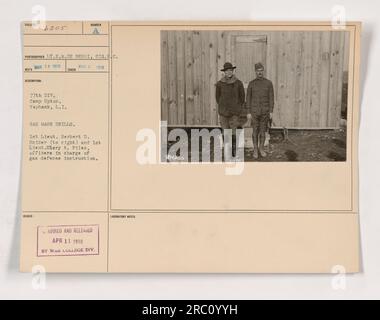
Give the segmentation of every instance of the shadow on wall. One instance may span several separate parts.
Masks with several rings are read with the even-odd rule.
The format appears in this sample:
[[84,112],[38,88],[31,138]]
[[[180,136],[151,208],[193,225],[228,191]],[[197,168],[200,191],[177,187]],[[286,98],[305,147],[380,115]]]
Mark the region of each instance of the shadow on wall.
[[348,71],[344,71],[343,79],[342,94],[342,105],[341,114],[341,118],[347,120],[347,112],[348,94]]

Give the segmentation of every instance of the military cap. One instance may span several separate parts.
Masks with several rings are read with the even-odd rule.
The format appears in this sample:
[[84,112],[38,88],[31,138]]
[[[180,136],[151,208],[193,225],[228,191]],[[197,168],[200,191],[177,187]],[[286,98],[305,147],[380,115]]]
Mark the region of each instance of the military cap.
[[258,63],[256,63],[255,66],[255,70],[262,69],[264,69],[264,65],[260,62]]

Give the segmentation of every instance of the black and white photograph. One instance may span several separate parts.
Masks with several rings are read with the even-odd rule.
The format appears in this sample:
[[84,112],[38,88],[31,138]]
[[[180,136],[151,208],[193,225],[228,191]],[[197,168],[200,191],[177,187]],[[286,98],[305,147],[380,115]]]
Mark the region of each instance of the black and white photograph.
[[321,162],[346,161],[346,140],[349,64],[349,31],[339,29],[331,31],[277,31],[209,30],[161,30],[161,127],[162,151],[166,152],[163,158],[169,162],[211,162],[231,160],[235,161],[300,162]]

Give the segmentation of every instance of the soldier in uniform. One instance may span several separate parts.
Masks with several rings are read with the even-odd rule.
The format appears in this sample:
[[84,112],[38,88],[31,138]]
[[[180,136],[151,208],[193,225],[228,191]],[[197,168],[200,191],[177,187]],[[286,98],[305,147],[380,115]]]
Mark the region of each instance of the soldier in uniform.
[[216,83],[216,92],[215,94],[218,107],[219,118],[222,129],[232,129],[233,139],[232,153],[235,154],[236,136],[236,130],[239,125],[239,117],[243,110],[243,106],[245,102],[245,92],[243,84],[235,75],[234,71],[237,66],[233,66],[230,62],[226,62],[221,70],[224,74],[223,78]]
[[265,133],[267,131],[269,122],[272,118],[274,105],[274,91],[272,82],[264,77],[264,67],[262,63],[257,63],[255,66],[256,78],[249,83],[247,90],[247,96],[246,101],[249,112],[247,116],[251,121],[253,129],[253,134],[252,134],[254,149],[253,156],[256,160],[259,156],[259,152],[262,157],[266,157],[266,153],[264,149]]

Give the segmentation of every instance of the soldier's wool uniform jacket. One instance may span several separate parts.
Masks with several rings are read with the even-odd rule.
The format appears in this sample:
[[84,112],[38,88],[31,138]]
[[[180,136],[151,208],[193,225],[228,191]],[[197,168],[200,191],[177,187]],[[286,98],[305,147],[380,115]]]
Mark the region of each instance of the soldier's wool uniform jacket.
[[258,113],[256,112],[264,113],[268,112],[272,113],[274,106],[274,94],[273,85],[271,81],[265,78],[260,79],[256,78],[249,83],[247,90],[247,99],[246,97],[247,108],[249,108],[251,113]]
[[245,92],[243,84],[240,80],[234,76],[229,79],[225,77],[218,81],[216,85],[216,99],[218,106],[218,110],[219,114],[226,117],[230,117],[234,115],[239,115],[242,113],[243,107],[245,100]]

